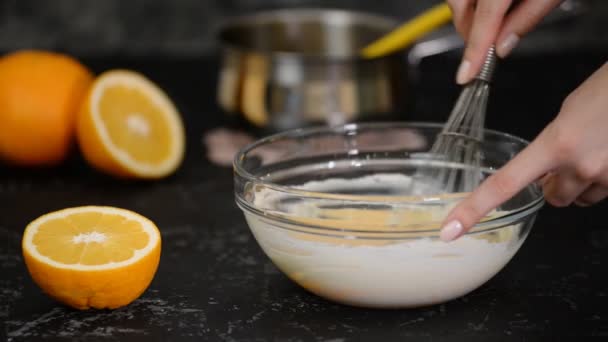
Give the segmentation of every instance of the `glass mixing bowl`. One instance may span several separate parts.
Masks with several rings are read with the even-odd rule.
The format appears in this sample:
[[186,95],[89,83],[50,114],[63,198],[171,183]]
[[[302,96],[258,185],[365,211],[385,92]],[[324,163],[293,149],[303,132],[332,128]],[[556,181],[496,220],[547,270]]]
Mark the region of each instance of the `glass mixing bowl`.
[[235,158],[235,191],[237,204],[243,211],[249,226],[259,245],[278,268],[291,279],[313,293],[333,301],[356,306],[388,308],[416,307],[440,303],[462,296],[479,287],[502,269],[518,250],[529,233],[538,211],[544,204],[541,188],[536,184],[530,185],[485,218],[468,233],[456,241],[445,243],[439,239],[440,224],[451,209],[466,193],[411,195],[414,172],[424,169],[434,171],[447,168],[459,178],[469,172],[479,172],[483,180],[502,166],[529,143],[509,134],[486,130],[481,149],[483,154],[482,167],[478,169],[434,159],[427,153],[442,125],[429,123],[370,123],[328,128],[309,128],[290,131],[262,139],[244,148]]

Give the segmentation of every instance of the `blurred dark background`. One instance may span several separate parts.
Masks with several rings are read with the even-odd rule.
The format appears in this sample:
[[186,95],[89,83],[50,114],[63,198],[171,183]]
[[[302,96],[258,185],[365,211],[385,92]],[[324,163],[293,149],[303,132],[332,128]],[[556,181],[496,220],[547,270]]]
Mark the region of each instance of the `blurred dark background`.
[[[96,72],[113,68],[130,68],[143,72],[167,91],[186,119],[188,132],[196,137],[206,128],[227,123],[216,103],[216,79],[219,66],[217,30],[228,17],[267,9],[301,7],[345,8],[385,15],[404,21],[441,1],[435,0],[215,0],[53,0],[0,0],[0,53],[25,48],[51,49],[79,57]],[[544,25],[525,37],[509,59],[502,62],[498,72],[489,111],[496,114],[488,116],[487,126],[532,139],[557,113],[563,99],[607,59],[608,51],[608,0],[565,0],[562,5],[571,15],[551,24]],[[457,50],[423,60],[419,68],[419,82],[406,94],[411,103],[401,118],[409,120],[434,121],[444,120],[460,90],[452,81],[463,51]]]
[[[215,33],[224,18],[263,9],[291,7],[310,7],[345,8],[384,14],[404,20],[439,2],[435,0],[374,0],[198,0],[56,0],[52,1],[36,0],[1,0],[0,5],[0,50],[5,51],[30,47],[52,49],[82,56],[116,55],[127,56],[202,56],[212,54],[216,51]],[[575,2],[584,4],[589,9],[582,19],[563,22],[541,32],[537,32],[524,41],[518,53],[540,49],[584,49],[608,46],[608,25],[604,22],[608,17],[608,0],[583,0]]]
[[[226,124],[227,119],[216,103],[216,83],[220,59],[216,33],[224,21],[230,17],[266,9],[304,7],[341,8],[381,14],[404,21],[441,1],[435,0],[174,0],[53,0],[0,0],[0,53],[26,48],[51,49],[76,56],[96,72],[114,68],[130,68],[142,72],[166,90],[186,118],[189,134],[198,140],[201,132],[211,127]],[[508,60],[501,62],[490,105],[487,126],[531,139],[556,115],[564,98],[605,61],[608,54],[608,0],[565,0],[562,5],[570,15],[556,22],[547,23],[525,37]],[[406,95],[410,105],[400,118],[417,121],[442,121],[449,112],[459,92],[459,87],[452,81],[463,51],[457,50],[424,59],[418,69],[419,78]]]

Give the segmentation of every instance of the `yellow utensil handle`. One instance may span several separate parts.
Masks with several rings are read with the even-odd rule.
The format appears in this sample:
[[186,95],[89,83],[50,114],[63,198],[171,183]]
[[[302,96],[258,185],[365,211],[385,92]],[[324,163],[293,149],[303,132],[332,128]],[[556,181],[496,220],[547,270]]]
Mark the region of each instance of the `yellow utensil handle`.
[[405,48],[418,39],[428,33],[450,21],[452,17],[452,11],[446,3],[442,3],[428,10],[394,30],[387,35],[372,43],[363,49],[361,53],[364,58],[374,58],[392,53],[397,50]]

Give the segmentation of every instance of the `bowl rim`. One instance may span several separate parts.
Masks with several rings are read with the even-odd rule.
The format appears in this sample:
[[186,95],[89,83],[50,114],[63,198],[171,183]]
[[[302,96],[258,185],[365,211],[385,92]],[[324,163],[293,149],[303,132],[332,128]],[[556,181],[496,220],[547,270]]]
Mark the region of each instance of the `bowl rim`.
[[[262,185],[267,189],[281,193],[304,197],[331,200],[375,202],[372,196],[345,194],[333,194],[299,189],[274,183],[255,176],[244,169],[241,162],[249,152],[261,146],[283,139],[292,139],[297,137],[325,133],[343,134],[350,131],[357,131],[361,129],[404,128],[442,128],[444,123],[436,122],[411,121],[403,122],[388,121],[383,122],[352,123],[334,126],[316,126],[292,129],[266,136],[251,143],[240,149],[233,159],[233,168],[235,175],[242,177],[246,181]],[[507,225],[540,209],[545,203],[544,197],[541,191],[534,199],[524,205],[503,215],[496,216],[478,223],[467,233],[477,233],[494,229]],[[491,129],[484,129],[484,133],[507,138],[526,146],[530,144],[529,141],[511,134]],[[258,214],[258,209],[237,196],[237,202],[240,206],[244,205],[249,210]],[[381,202],[385,204],[402,204],[407,202],[401,201],[387,202],[384,198]],[[441,229],[430,229],[426,232],[439,232]],[[263,213],[266,218],[274,215]],[[273,217],[274,219],[285,220],[285,218]],[[460,198],[464,198],[467,194],[463,194]],[[453,195],[452,199],[460,197]],[[317,227],[323,229],[325,227]]]

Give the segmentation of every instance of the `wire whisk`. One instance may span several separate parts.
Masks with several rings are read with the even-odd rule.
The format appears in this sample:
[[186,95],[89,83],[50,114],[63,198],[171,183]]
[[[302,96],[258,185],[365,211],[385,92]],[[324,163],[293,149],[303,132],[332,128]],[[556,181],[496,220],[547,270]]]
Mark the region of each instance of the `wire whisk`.
[[418,170],[414,177],[414,183],[420,183],[420,180],[425,179],[424,184],[415,185],[415,194],[425,194],[430,192],[443,193],[470,192],[479,185],[482,180],[482,174],[480,170],[483,154],[480,145],[482,143],[486,112],[492,78],[496,63],[495,47],[492,47],[488,52],[481,70],[475,79],[465,85],[452,111],[441,132],[432,146],[429,153],[433,161],[441,162],[441,166],[428,169],[423,168]]

